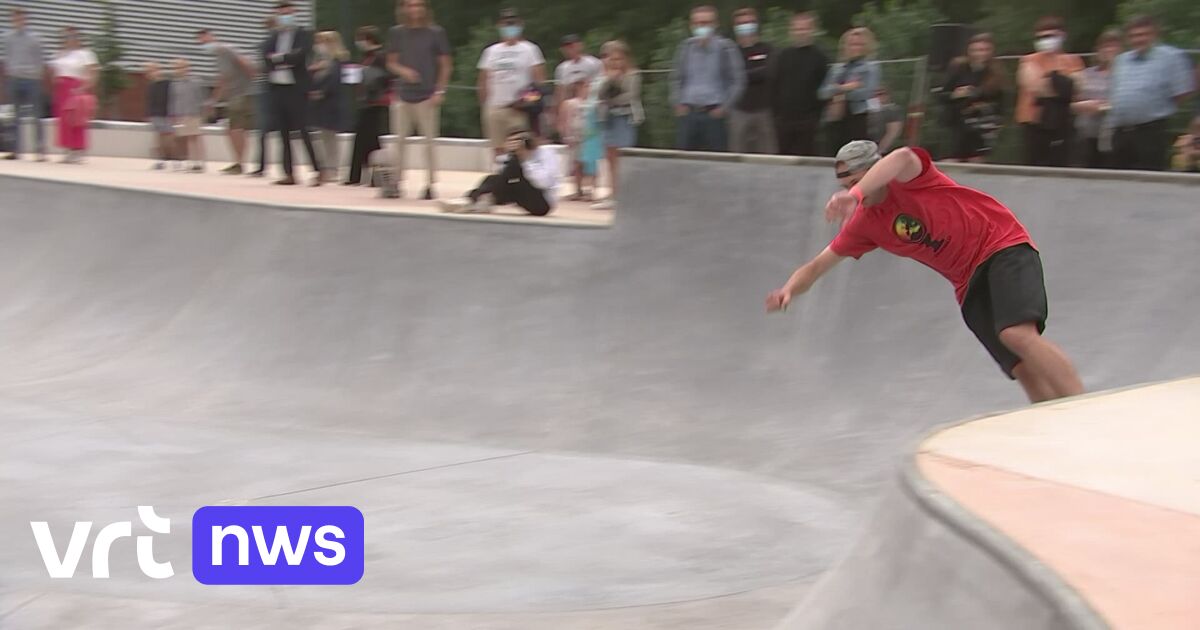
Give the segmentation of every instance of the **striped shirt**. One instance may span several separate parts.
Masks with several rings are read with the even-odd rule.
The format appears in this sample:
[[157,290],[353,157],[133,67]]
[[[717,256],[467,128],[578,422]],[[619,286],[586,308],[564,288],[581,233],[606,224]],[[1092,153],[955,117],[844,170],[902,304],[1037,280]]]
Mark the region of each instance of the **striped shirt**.
[[1170,46],[1157,44],[1144,53],[1137,51],[1127,51],[1118,56],[1114,63],[1110,83],[1111,102],[1110,124],[1119,127],[1139,125],[1167,118],[1177,112],[1177,105],[1174,99],[1194,91],[1196,86],[1190,62],[1183,51]]

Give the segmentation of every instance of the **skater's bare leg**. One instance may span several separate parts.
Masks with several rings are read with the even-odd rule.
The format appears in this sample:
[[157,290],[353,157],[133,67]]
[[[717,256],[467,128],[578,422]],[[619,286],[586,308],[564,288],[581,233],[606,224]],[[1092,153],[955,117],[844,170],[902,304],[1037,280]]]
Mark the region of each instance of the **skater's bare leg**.
[[1022,365],[1035,376],[1041,378],[1051,389],[1055,398],[1078,395],[1084,392],[1082,383],[1069,358],[1055,345],[1040,335],[1035,324],[1030,322],[1003,329],[999,334],[1000,341],[1022,360]]
[[1013,374],[1024,389],[1031,403],[1038,403],[1057,398],[1054,390],[1050,385],[1023,362],[1014,367]]

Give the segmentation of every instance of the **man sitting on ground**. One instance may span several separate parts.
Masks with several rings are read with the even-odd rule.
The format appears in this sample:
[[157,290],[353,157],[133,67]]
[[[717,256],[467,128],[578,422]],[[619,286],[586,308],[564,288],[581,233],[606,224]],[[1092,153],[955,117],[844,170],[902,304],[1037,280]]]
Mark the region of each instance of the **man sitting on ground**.
[[542,146],[531,132],[524,129],[514,129],[507,134],[504,148],[507,152],[496,159],[500,170],[484,179],[477,188],[467,193],[466,198],[440,202],[443,212],[490,212],[493,204],[500,205],[514,203],[532,215],[543,216],[551,212],[556,203],[558,182],[560,170],[557,154],[552,149]]

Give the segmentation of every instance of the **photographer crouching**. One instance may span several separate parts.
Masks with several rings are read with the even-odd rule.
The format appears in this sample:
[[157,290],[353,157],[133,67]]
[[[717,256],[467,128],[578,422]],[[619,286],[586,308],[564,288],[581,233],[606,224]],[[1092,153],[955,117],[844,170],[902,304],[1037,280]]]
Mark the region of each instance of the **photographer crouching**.
[[506,153],[496,158],[499,168],[497,172],[484,178],[477,188],[468,192],[464,198],[445,201],[440,203],[443,212],[462,213],[486,213],[491,211],[493,205],[515,204],[533,216],[546,216],[554,207],[557,200],[557,189],[560,171],[558,157],[552,149],[542,146],[536,137],[526,129],[514,129],[507,134],[505,146]]

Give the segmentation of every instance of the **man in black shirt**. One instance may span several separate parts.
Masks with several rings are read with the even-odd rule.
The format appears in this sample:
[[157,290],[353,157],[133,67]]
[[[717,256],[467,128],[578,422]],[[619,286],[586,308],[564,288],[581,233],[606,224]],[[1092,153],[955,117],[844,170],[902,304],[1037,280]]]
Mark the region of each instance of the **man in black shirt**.
[[757,12],[752,8],[741,8],[734,13],[734,32],[745,64],[747,84],[742,96],[733,109],[730,116],[731,148],[734,153],[765,153],[772,154],[776,152],[776,141],[769,98],[771,87],[770,65],[773,59],[773,47],[759,39]]
[[779,52],[773,65],[771,89],[771,102],[774,110],[779,152],[786,155],[816,155],[815,142],[824,104],[818,97],[818,91],[825,79],[829,64],[828,58],[813,42],[818,25],[816,15],[810,12],[801,12],[792,17],[790,31],[793,45]]

